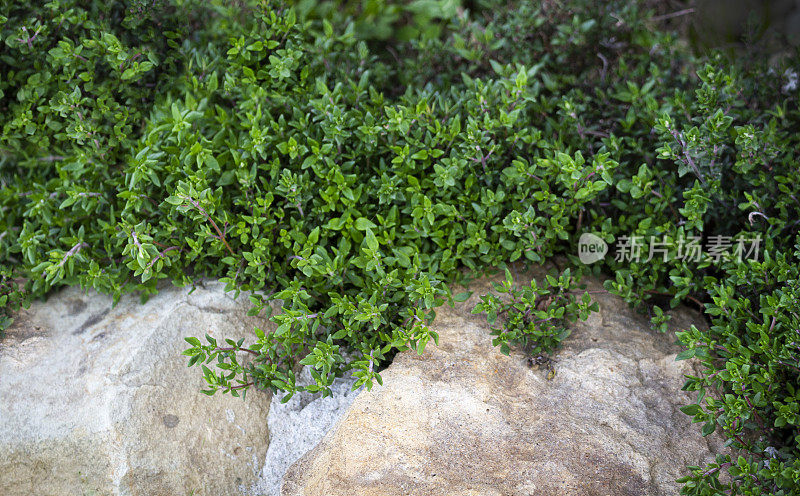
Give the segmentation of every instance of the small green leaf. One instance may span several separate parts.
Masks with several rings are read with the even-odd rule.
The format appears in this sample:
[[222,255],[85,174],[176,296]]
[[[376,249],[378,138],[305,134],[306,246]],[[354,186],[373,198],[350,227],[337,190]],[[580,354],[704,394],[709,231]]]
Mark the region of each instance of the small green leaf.
[[463,302],[467,300],[472,294],[471,290],[466,292],[462,292],[458,293],[453,296],[453,300],[457,302]]
[[358,230],[365,231],[368,229],[377,228],[377,225],[372,222],[366,218],[360,216],[355,222],[355,226]]

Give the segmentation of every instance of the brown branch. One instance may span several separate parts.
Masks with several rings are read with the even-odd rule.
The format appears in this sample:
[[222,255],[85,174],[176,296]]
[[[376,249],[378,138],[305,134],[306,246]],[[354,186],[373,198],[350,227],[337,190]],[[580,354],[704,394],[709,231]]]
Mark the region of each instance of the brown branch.
[[685,9],[667,14],[652,17],[651,20],[656,22],[694,13],[696,9],[692,8],[687,8],[689,9]]
[[203,214],[213,227],[216,231],[220,239],[231,254],[235,257],[237,257],[228,243],[225,237],[219,228],[216,223],[205,210],[200,206],[198,202],[193,199],[188,197],[184,197],[196,208]]
[[261,356],[259,355],[261,354],[253,350],[247,349],[249,348],[232,347],[229,347],[225,348],[215,348],[215,352],[239,351],[241,351],[247,352],[257,356]]
[[64,256],[58,265],[59,268],[63,266],[68,258],[76,254],[84,247],[90,246],[84,242],[80,242],[72,247]]
[[237,386],[228,386],[227,392],[228,391],[241,389],[254,385],[254,382],[247,382],[249,383],[239,385]]

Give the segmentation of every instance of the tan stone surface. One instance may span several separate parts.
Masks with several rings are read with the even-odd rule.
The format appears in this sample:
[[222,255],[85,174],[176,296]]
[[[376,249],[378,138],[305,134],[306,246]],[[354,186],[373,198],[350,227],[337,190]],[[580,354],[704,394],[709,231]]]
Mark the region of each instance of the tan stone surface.
[[[334,429],[287,472],[282,488],[282,496],[389,495],[599,495],[671,495],[679,492],[674,480],[685,474],[684,467],[709,456],[709,441],[700,436],[699,427],[677,409],[690,399],[680,389],[692,364],[673,361],[678,350],[672,333],[665,335],[650,330],[648,319],[635,314],[623,300],[607,294],[593,294],[602,309],[577,325],[556,357],[551,381],[545,368],[530,367],[519,349],[504,357],[492,344],[485,318],[468,314],[482,293],[491,288],[485,280],[472,285],[476,293],[465,303],[439,309],[433,326],[440,336],[440,346],[429,345],[423,357],[411,352],[401,353],[383,374],[384,386],[362,393]],[[675,311],[674,329],[702,323],[699,313],[686,309]],[[593,280],[589,289],[602,289]]]

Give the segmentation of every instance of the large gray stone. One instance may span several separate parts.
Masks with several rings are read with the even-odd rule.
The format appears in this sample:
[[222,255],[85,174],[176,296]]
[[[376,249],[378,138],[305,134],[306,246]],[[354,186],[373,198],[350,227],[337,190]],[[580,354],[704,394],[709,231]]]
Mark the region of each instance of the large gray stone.
[[124,297],[113,310],[109,298],[92,293],[85,295],[77,287],[63,290],[21,313],[0,344],[0,494],[5,496],[32,495],[230,495],[250,486],[258,477],[268,444],[267,419],[270,395],[250,390],[246,402],[220,393],[211,398],[199,393],[204,383],[197,368],[187,369],[184,336],[253,337],[252,328],[265,322],[245,315],[249,305],[245,296],[234,301],[220,283],[208,283],[190,295],[187,288],[166,288],[142,306],[135,296]]
[[[701,438],[698,426],[678,410],[691,397],[680,390],[686,373],[692,373],[692,363],[675,361],[674,335],[650,331],[648,319],[633,313],[622,299],[603,293],[592,294],[601,307],[587,322],[577,324],[552,365],[554,375],[545,367],[532,367],[519,349],[506,356],[492,346],[485,317],[468,314],[481,293],[491,290],[486,279],[473,285],[476,294],[455,309],[439,308],[433,325],[440,337],[439,347],[429,345],[422,357],[412,352],[401,353],[383,374],[384,386],[360,394],[340,422],[318,445],[288,470],[282,486],[282,496],[391,495],[534,495],[538,496],[561,495],[674,495],[679,491],[675,480],[685,473],[685,466],[707,460],[719,445],[718,438]],[[674,312],[674,329],[703,324],[700,314],[684,308]],[[591,280],[590,290],[601,291],[599,283]]]

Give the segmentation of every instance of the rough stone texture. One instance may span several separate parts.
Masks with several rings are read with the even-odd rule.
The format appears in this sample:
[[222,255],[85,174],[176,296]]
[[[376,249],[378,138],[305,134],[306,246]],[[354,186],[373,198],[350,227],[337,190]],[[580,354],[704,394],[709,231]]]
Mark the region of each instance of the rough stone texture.
[[[530,368],[521,350],[505,356],[492,346],[484,316],[470,315],[469,310],[490,287],[485,279],[472,285],[476,292],[466,303],[438,309],[434,326],[440,337],[439,347],[429,346],[421,358],[412,352],[400,354],[383,374],[384,386],[360,394],[344,417],[322,442],[288,470],[281,491],[282,496],[353,495],[526,495],[546,496],[555,495],[670,495],[679,493],[675,479],[685,474],[684,467],[710,457],[711,448],[719,449],[718,440],[701,438],[698,426],[678,410],[690,397],[679,390],[692,364],[675,361],[674,335],[650,331],[648,319],[638,316],[620,299],[607,294],[593,294],[602,310],[576,326],[553,364],[555,375],[549,381],[547,368]],[[685,308],[675,312],[674,329],[702,323],[699,314]],[[591,290],[602,289],[598,282],[589,281]]]
[[210,397],[199,393],[204,383],[198,368],[187,369],[187,359],[179,353],[189,346],[182,340],[184,336],[251,337],[253,326],[265,323],[245,316],[249,304],[244,296],[234,301],[220,283],[208,283],[190,295],[187,288],[166,288],[142,306],[136,296],[124,297],[113,310],[109,298],[75,288],[66,289],[22,312],[0,344],[0,495],[34,495],[230,495],[253,483],[259,474],[268,444],[267,419],[270,395],[251,391],[245,401],[220,394]]
[[[283,395],[279,393],[273,397],[268,419],[268,425],[271,437],[260,479],[251,491],[253,495],[266,496],[278,496],[282,479],[287,469],[305,453],[315,447],[346,411],[360,391],[351,391],[355,379],[351,376],[336,379],[331,387],[331,395],[323,398],[320,392],[315,394],[304,392],[296,393],[287,403],[281,403]],[[298,384],[305,385],[315,382],[305,367],[298,377]]]

